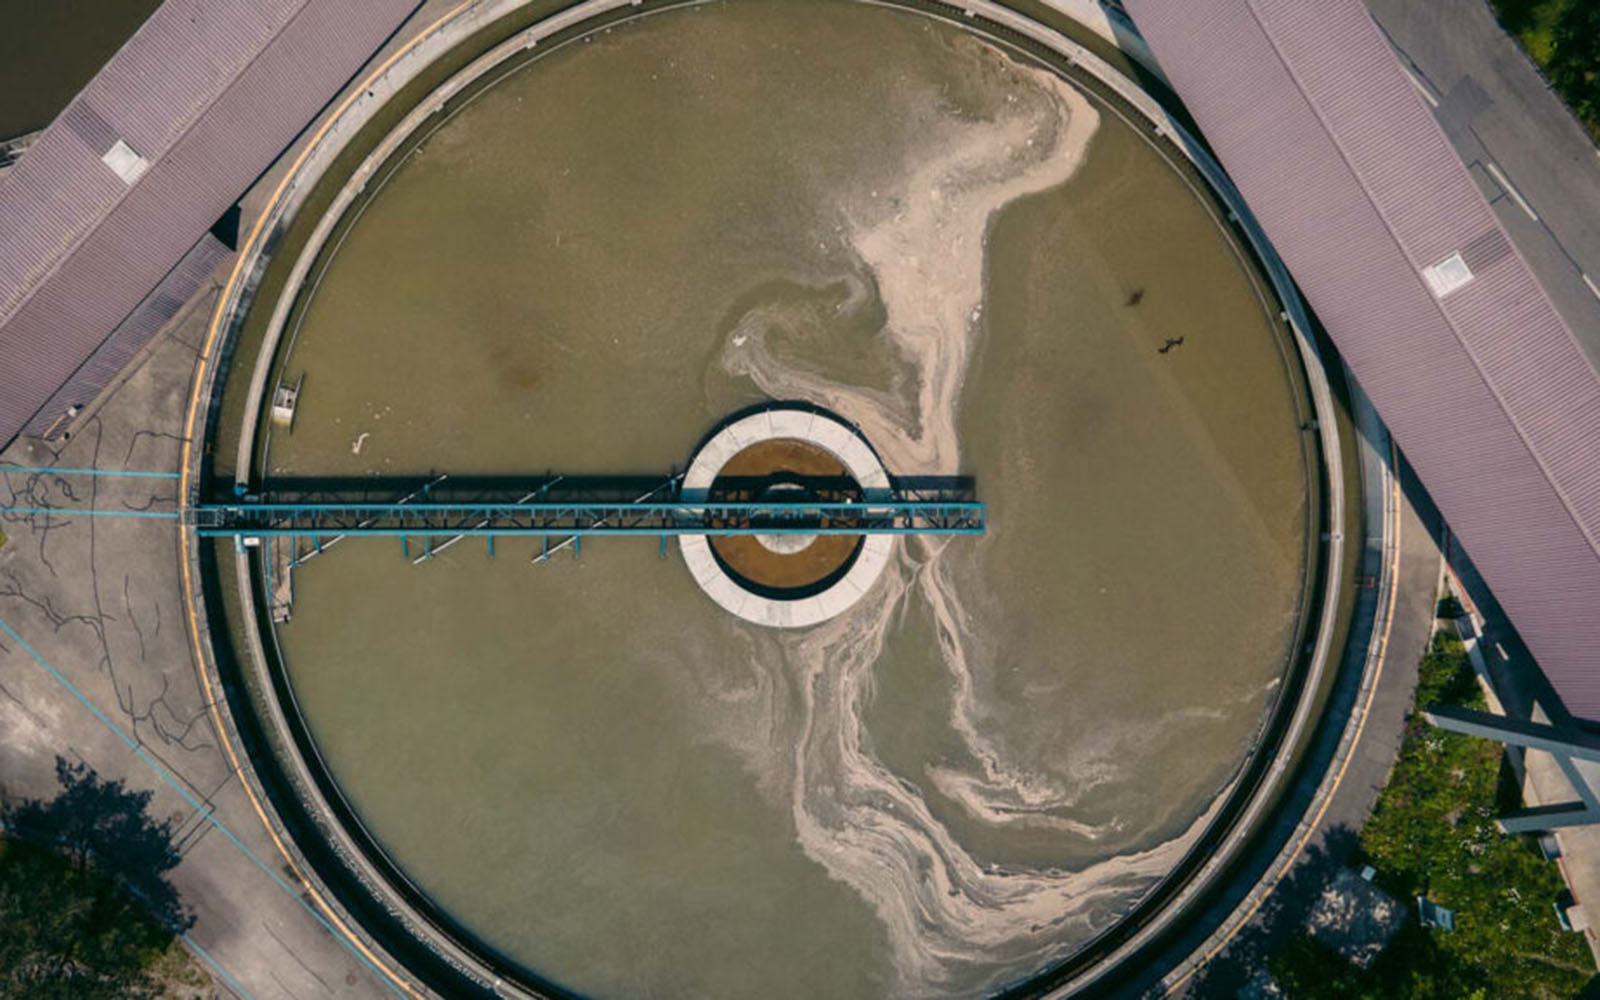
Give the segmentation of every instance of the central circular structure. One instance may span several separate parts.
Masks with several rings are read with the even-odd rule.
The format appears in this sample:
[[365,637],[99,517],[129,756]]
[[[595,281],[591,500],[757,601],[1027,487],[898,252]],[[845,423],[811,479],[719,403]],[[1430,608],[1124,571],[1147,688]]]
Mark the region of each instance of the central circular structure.
[[[768,502],[792,492],[804,499],[870,504],[889,500],[893,493],[887,471],[859,432],[837,416],[804,406],[773,406],[737,419],[722,427],[697,451],[682,480],[684,501]],[[680,552],[696,584],[722,608],[744,620],[767,627],[796,628],[814,625],[845,612],[864,596],[883,573],[893,548],[894,536],[880,533],[860,536],[847,534],[681,535]]]

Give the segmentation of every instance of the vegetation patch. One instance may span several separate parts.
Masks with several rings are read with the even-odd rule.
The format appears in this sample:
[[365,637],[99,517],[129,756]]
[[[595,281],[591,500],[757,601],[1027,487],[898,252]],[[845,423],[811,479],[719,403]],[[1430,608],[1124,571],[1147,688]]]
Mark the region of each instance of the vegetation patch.
[[1576,114],[1596,140],[1600,142],[1600,0],[1491,0],[1498,19],[1508,33],[1517,38],[1561,97]]
[[5,835],[0,837],[0,998],[39,1000],[166,1000],[213,995],[209,978],[176,941],[175,932],[188,929],[193,920],[163,876],[178,860],[168,824],[152,822],[145,813],[151,793],[127,791],[120,782],[104,782],[81,765],[71,765],[58,758],[57,769],[64,791],[53,801],[29,800],[4,809]]
[[1271,972],[1289,996],[1358,1000],[1397,997],[1426,1000],[1516,997],[1541,1000],[1577,996],[1596,969],[1582,935],[1561,931],[1552,903],[1563,886],[1556,866],[1543,860],[1532,835],[1501,835],[1494,819],[1519,794],[1513,783],[1502,780],[1502,747],[1495,742],[1434,729],[1417,714],[1416,707],[1446,704],[1485,709],[1484,697],[1459,639],[1440,631],[1422,662],[1413,712],[1409,715],[1401,753],[1372,815],[1359,833],[1360,859],[1377,869],[1376,884],[1409,905],[1419,894],[1456,912],[1454,932],[1423,928],[1413,919],[1366,971],[1358,968],[1302,933],[1271,959]]

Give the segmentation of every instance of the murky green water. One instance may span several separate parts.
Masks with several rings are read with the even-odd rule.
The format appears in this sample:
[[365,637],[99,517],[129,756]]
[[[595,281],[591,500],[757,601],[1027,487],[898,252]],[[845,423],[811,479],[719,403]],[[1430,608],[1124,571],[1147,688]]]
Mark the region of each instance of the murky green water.
[[0,140],[44,128],[159,5],[159,0],[0,0]]
[[747,1],[657,15],[546,56],[497,85],[426,142],[352,228],[311,305],[287,367],[308,373],[294,435],[273,437],[268,465],[277,472],[667,471],[728,410],[763,397],[812,399],[859,422],[895,472],[971,472],[991,510],[985,538],[905,542],[879,587],[846,616],[802,633],[764,632],[726,617],[652,541],[590,540],[581,557],[529,565],[533,545],[464,543],[417,567],[386,542],[346,543],[298,571],[294,620],[279,631],[296,694],[336,778],[379,840],[410,876],[491,948],[567,987],[610,997],[968,995],[1032,973],[1116,919],[1170,867],[1249,747],[1284,667],[1300,594],[1309,513],[1298,404],[1280,346],[1247,275],[1205,208],[1143,139],[1066,84],[946,25],[903,12],[836,2]]

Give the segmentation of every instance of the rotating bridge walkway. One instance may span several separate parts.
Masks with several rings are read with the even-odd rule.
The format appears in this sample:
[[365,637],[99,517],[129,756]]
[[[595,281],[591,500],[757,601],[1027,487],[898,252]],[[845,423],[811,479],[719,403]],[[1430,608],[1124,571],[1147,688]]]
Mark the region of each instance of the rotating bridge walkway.
[[784,493],[765,493],[770,480],[719,480],[715,497],[686,495],[679,474],[664,477],[598,477],[594,476],[478,477],[440,475],[425,477],[272,478],[256,492],[243,492],[184,509],[181,520],[203,537],[235,537],[243,547],[251,539],[292,538],[310,540],[310,554],[343,537],[380,536],[427,540],[429,554],[440,550],[430,540],[443,539],[447,545],[468,536],[525,536],[557,537],[572,541],[591,535],[665,537],[679,535],[982,534],[986,527],[985,505],[974,500],[973,482],[968,477],[900,477],[881,495],[863,496],[852,481],[827,477],[791,477]]
[[[0,506],[0,519],[69,516],[171,520],[202,537],[233,538],[237,549],[262,548],[273,621],[287,621],[292,605],[292,570],[349,537],[398,537],[402,555],[419,564],[469,537],[484,536],[492,558],[498,536],[537,536],[542,542],[535,564],[570,546],[577,557],[584,536],[659,536],[663,556],[672,535],[975,535],[986,531],[986,512],[969,477],[891,477],[889,489],[864,490],[849,477],[802,476],[718,477],[714,491],[682,489],[682,476],[573,476],[273,477],[253,492],[236,485],[231,495],[212,496],[178,510],[124,509],[100,507]],[[0,472],[61,479],[78,476],[173,480],[175,473],[0,465]],[[411,542],[421,542],[421,553],[412,557]]]

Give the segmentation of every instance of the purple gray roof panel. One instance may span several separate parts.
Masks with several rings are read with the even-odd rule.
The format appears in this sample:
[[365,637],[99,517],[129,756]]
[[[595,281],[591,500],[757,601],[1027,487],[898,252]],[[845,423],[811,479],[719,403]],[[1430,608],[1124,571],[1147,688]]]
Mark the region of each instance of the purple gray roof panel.
[[1357,0],[1127,0],[1127,7],[1173,83],[1440,509],[1571,712],[1600,720],[1600,416],[1600,381]]
[[65,430],[74,411],[86,405],[128,365],[154,336],[206,282],[230,253],[229,248],[211,234],[207,233],[63,384],[23,430],[25,434],[52,439]]
[[[220,3],[213,0],[166,0],[0,181],[0,446],[26,426],[55,421],[43,409],[143,301],[418,4],[416,0],[256,0],[250,3]],[[121,174],[104,160],[119,143],[146,164],[142,173]],[[124,329],[147,330],[147,322]]]

